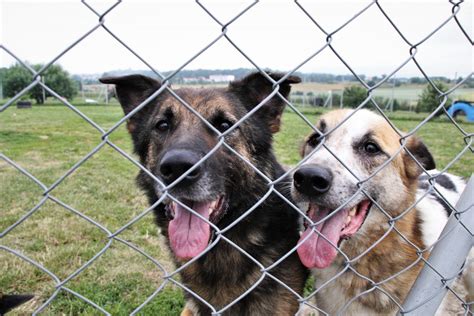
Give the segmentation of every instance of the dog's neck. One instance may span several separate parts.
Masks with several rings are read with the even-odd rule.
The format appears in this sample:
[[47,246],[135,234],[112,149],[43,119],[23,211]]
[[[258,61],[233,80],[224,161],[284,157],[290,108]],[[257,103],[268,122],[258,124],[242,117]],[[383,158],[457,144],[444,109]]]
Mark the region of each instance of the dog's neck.
[[[327,312],[336,311],[342,307],[332,303],[328,295],[332,293],[331,289],[344,289],[344,296],[347,300],[343,304],[360,293],[373,287],[367,278],[377,283],[382,282],[380,287],[399,302],[403,302],[421,268],[421,263],[414,264],[421,259],[416,251],[426,248],[421,238],[419,213],[413,208],[395,222],[391,229],[388,223],[382,227],[375,227],[366,231],[357,238],[352,245],[348,244],[342,246],[341,249],[351,260],[365,252],[376,242],[377,244],[359,259],[350,265],[357,273],[349,269],[319,293],[317,299],[323,303],[321,307],[331,309]],[[397,310],[398,306],[382,292],[376,290],[361,296],[350,309],[360,306],[365,306],[382,314],[392,314]],[[346,268],[347,264],[340,254],[329,269],[319,270],[313,270],[316,276],[316,285],[319,286],[332,277],[336,273]],[[400,207],[400,211],[392,214],[400,214],[414,204],[416,197],[409,197]],[[385,282],[383,281],[398,273],[398,277]],[[384,236],[390,230],[389,234]]]

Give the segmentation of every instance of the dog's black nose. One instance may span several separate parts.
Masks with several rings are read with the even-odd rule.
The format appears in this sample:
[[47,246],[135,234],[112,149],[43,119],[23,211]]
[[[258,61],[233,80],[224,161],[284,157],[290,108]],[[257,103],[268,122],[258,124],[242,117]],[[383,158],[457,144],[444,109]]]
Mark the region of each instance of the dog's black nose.
[[294,173],[293,180],[294,178],[294,185],[297,190],[302,193],[309,196],[315,195],[322,194],[326,192],[330,189],[332,182],[333,175],[330,170],[322,167],[313,165],[313,166],[308,165],[302,167]]
[[[160,162],[160,172],[163,179],[166,184],[170,184],[194,166],[201,159],[200,155],[193,151],[178,149],[174,150],[171,150],[165,153]],[[202,170],[201,166],[197,166],[194,170],[189,173],[182,181],[188,183],[188,184],[197,180],[201,175]]]

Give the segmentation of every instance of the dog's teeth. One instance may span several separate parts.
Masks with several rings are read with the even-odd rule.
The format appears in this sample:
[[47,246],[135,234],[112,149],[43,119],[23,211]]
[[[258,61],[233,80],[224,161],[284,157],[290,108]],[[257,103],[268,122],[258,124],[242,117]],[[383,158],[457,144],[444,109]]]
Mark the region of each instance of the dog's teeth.
[[208,210],[209,214],[210,216],[214,210],[213,208],[209,208]]
[[349,211],[349,216],[355,216],[356,214],[356,207],[352,208],[350,212]]

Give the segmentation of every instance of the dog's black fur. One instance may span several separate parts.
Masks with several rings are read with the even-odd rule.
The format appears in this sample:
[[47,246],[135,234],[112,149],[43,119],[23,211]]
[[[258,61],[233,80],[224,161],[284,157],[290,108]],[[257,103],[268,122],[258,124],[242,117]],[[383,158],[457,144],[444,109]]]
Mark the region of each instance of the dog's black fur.
[[[178,101],[167,90],[163,92],[130,118],[127,124],[133,140],[135,151],[140,158],[140,162],[159,178],[163,178],[160,165],[164,155],[173,150],[185,150],[201,158],[217,144],[218,138],[216,134]],[[221,240],[211,250],[181,272],[183,283],[218,310],[225,307],[256,282],[263,275],[258,266],[226,241]],[[273,192],[262,204],[224,235],[266,267],[278,260],[294,247],[298,239],[298,214]],[[221,229],[228,226],[263,197],[269,188],[265,180],[260,176],[241,159],[222,146],[200,166],[200,170],[206,177],[205,187],[208,197],[214,199],[220,195],[224,196],[228,205],[226,212],[213,223]],[[178,96],[189,104],[218,129],[231,125],[250,111],[272,92],[272,83],[260,73],[253,73],[238,81],[231,82],[227,88],[189,89],[182,88],[174,90]],[[276,159],[272,149],[272,133],[279,131],[280,119],[286,103],[276,95],[226,137],[226,142],[272,180],[283,174],[283,169]],[[294,314],[298,309],[297,297],[268,276],[250,293],[225,312],[230,315],[285,315]],[[157,80],[139,75],[102,78],[101,82],[116,85],[116,92],[126,115],[161,87]],[[285,260],[271,270],[271,274],[301,294],[307,277],[307,272],[294,252]],[[203,191],[203,179],[197,185],[183,181],[168,191],[179,199],[199,199]],[[151,178],[141,171],[137,178],[138,185],[145,191],[151,204],[155,203],[162,193]],[[165,202],[155,208],[156,220],[164,236],[168,238],[168,227],[170,216]],[[188,313],[205,315],[212,311],[191,295],[186,294]],[[291,76],[279,84],[279,91],[285,98],[289,95],[291,83],[300,83],[300,78]],[[275,188],[291,201],[288,190],[278,183]],[[164,117],[167,121],[166,132],[156,130],[157,125],[162,124]],[[282,79],[282,74],[269,74],[274,80]],[[185,260],[175,257],[175,264],[182,265]],[[217,237],[212,234],[211,241]]]
[[35,296],[32,295],[26,295],[12,294],[6,295],[8,294],[2,294],[0,291],[0,316],[5,314],[13,309],[18,306],[30,300]]

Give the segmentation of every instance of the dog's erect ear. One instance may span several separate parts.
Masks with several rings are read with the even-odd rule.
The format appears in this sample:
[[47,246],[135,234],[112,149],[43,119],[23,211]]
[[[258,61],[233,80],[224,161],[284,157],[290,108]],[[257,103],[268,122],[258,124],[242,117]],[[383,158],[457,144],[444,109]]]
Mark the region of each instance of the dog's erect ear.
[[[272,83],[264,75],[259,72],[255,72],[247,76],[240,80],[229,83],[229,91],[235,93],[249,111],[257,105],[269,95],[273,92]],[[281,118],[282,113],[286,104],[279,96],[274,96],[263,105],[256,113],[267,122],[272,133],[278,132],[280,128]],[[300,78],[296,76],[290,76],[279,84],[279,93],[287,99],[291,89],[291,84],[295,84],[301,82]],[[284,74],[278,73],[271,73],[267,74],[274,80],[277,81],[283,78]]]
[[[426,170],[431,170],[436,168],[435,162],[433,157],[424,143],[416,137],[413,136],[408,138],[406,148]],[[418,178],[422,171],[419,166],[407,152],[404,152],[403,155],[404,162],[407,175],[410,178]]]
[[33,295],[2,295],[0,292],[0,315],[6,314],[7,312],[20,305],[28,301],[34,297]]
[[[116,89],[116,94],[126,116],[129,113],[139,105],[157,90],[161,87],[160,82],[152,78],[141,75],[126,75],[128,76],[112,77],[104,77],[99,79],[100,82],[106,84],[114,84]],[[138,112],[131,117],[127,125],[130,132],[133,132],[137,124],[137,120],[152,108],[148,103]]]

